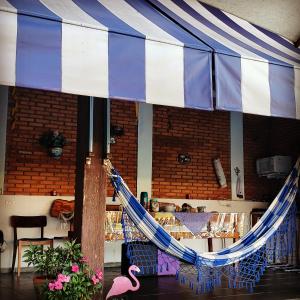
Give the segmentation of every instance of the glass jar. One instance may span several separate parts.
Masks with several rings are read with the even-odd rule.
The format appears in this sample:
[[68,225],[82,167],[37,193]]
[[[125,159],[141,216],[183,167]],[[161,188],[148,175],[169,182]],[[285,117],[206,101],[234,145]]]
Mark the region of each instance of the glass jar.
[[159,204],[158,199],[152,199],[150,200],[151,210],[153,212],[159,212]]

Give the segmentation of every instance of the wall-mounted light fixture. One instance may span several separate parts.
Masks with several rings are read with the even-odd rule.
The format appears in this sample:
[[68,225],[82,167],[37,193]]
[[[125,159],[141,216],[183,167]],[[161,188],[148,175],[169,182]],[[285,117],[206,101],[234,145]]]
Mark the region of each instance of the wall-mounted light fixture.
[[66,145],[67,141],[63,134],[61,133],[57,130],[53,131],[50,131],[43,133],[39,140],[40,144],[49,150],[48,151],[48,152],[50,156],[56,158],[54,159],[58,159],[61,157],[63,150],[62,150],[65,145]]
[[124,135],[124,128],[118,125],[111,125],[110,132],[110,143],[112,144],[116,143],[116,137],[119,137]]
[[180,164],[187,164],[191,162],[191,156],[188,154],[179,154],[177,159]]

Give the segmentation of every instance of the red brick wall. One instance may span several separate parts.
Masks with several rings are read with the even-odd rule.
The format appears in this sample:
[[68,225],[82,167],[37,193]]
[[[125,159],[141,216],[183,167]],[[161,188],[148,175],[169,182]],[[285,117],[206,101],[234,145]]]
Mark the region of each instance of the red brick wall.
[[[59,93],[19,88],[11,89],[9,104],[9,113],[7,135],[5,189],[4,194],[49,195],[54,190],[60,195],[74,195],[76,150],[77,97],[77,96]],[[121,173],[131,189],[135,194],[136,190],[137,135],[137,124],[135,103],[120,101],[113,101],[111,105],[111,120],[112,124],[124,127],[124,136],[116,137],[116,144],[111,145],[112,161],[116,167]],[[63,156],[58,160],[49,157],[46,149],[41,146],[38,141],[43,132],[57,129],[63,133],[69,142],[64,148]],[[112,195],[112,189],[109,182],[108,195]]]
[[[230,180],[230,114],[227,112],[208,112],[196,110],[154,106],[153,151],[153,197],[178,198],[185,198],[187,194],[196,199],[231,199]],[[220,156],[222,164],[227,180],[228,188],[220,188],[217,182],[213,167],[212,161],[216,156]],[[186,165],[179,164],[177,158],[179,153],[188,153],[191,157],[191,162]]]
[[[115,101],[111,101],[111,125],[115,125],[120,126],[124,128],[124,135],[116,138],[116,143],[111,145],[111,160],[114,166],[120,173],[126,182],[133,193],[136,194],[137,166],[137,122],[136,107],[135,103],[131,102],[123,101],[117,101],[113,100]],[[108,189],[108,196],[110,196],[114,193],[110,183],[109,182]]]
[[300,140],[300,121],[295,120],[276,118],[270,118],[259,116],[244,114],[244,156],[245,160],[244,164],[245,172],[245,195],[247,200],[270,201],[275,197],[281,187],[284,180],[276,179],[267,179],[264,177],[259,177],[256,173],[256,159],[276,155],[292,155],[295,161],[300,152],[300,145],[298,141]]
[[[50,195],[51,191],[56,190],[59,195],[74,195],[75,170],[76,142],[77,96],[65,94],[20,88],[11,89],[9,104],[9,114],[7,132],[6,163],[6,170],[4,194]],[[63,151],[63,156],[58,160],[53,159],[47,155],[47,150],[40,145],[38,141],[43,132],[49,130],[58,130],[64,134],[68,142]]]
[[[11,90],[9,105],[9,114],[7,132],[5,194],[50,195],[51,191],[55,190],[61,195],[74,195],[76,138],[77,97],[72,95],[19,88]],[[153,151],[153,197],[185,198],[188,193],[192,198],[205,199],[230,199],[230,114],[226,112],[211,112],[158,106],[154,106]],[[256,176],[255,162],[257,158],[273,155],[292,155],[295,159],[300,152],[300,122],[295,120],[262,117],[251,115],[244,115],[245,191],[246,200],[271,200],[282,184],[282,180],[270,180]],[[111,101],[111,124],[124,127],[124,135],[116,138],[116,143],[111,145],[111,161],[121,173],[133,192],[136,193],[137,159],[137,126],[136,107],[134,103],[122,101]],[[57,160],[49,157],[46,150],[39,144],[38,140],[42,133],[50,129],[57,129],[63,133],[68,141],[61,159]],[[215,156],[220,156],[227,180],[228,188],[223,189],[219,188],[213,168],[212,161]],[[188,153],[192,159],[191,163],[187,165],[182,165],[177,162],[178,153]],[[112,196],[112,189],[109,183],[108,196]]]

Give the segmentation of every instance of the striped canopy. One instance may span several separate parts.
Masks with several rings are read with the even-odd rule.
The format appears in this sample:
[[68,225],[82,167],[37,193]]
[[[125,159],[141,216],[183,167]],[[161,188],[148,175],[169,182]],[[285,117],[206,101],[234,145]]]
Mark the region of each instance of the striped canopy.
[[76,94],[138,101],[156,104],[212,110],[211,61],[212,54],[210,48],[154,9],[152,5],[143,0],[138,1],[110,0],[0,0],[0,84],[58,91]]
[[154,5],[213,49],[214,54],[216,97],[216,108],[233,111],[293,118],[300,118],[300,49],[296,48],[291,42],[282,37],[230,14],[196,0],[150,0]]
[[217,109],[293,118],[300,118],[300,52],[292,43],[277,35],[220,10],[195,0],[44,0],[0,0],[0,84],[35,88],[107,98],[131,100],[164,105],[212,110],[212,74],[214,73]]

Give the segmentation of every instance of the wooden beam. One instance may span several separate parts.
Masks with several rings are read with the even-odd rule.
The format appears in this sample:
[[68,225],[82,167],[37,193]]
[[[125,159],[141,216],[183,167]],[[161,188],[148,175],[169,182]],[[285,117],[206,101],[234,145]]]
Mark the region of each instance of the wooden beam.
[[95,98],[94,102],[93,119],[93,152],[89,154],[89,101],[88,97],[79,96],[78,101],[77,140],[76,184],[75,191],[75,205],[74,228],[74,236],[81,244],[83,253],[88,259],[90,264],[93,269],[99,268],[103,270],[104,266],[105,214],[106,194],[106,175],[103,167],[105,126],[104,127],[105,117],[105,100],[101,99]]

